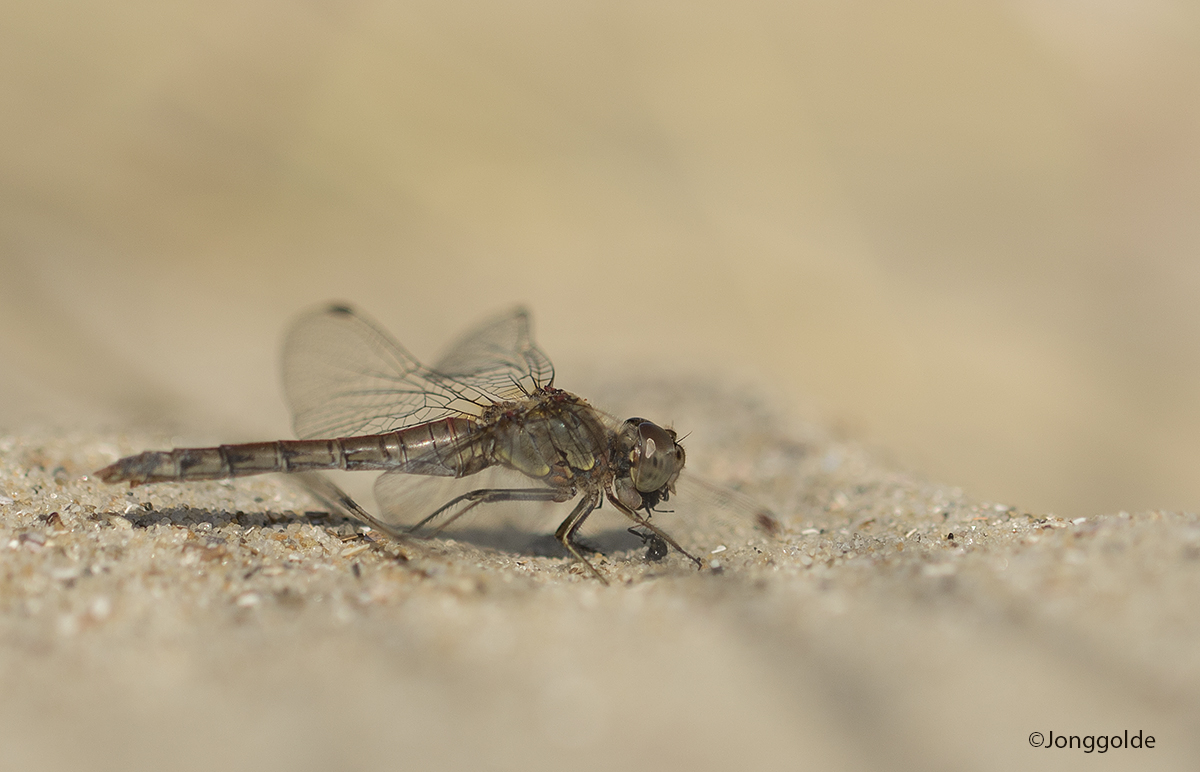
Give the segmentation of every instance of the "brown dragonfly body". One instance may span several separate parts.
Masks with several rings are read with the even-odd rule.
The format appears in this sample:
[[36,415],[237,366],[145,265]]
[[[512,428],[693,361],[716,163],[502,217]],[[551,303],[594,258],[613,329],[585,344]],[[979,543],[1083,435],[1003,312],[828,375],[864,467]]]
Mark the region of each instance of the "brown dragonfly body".
[[560,542],[603,581],[574,538],[579,528],[605,498],[630,519],[698,564],[697,560],[647,519],[655,506],[669,498],[686,457],[673,431],[637,417],[620,423],[573,394],[554,387],[551,363],[531,340],[526,312],[519,309],[489,322],[466,336],[433,369],[425,368],[374,325],[342,305],[302,317],[289,336],[284,359],[285,386],[300,439],[147,452],[124,458],[96,473],[106,482],[147,483],[218,479],[275,472],[292,473],[326,470],[385,471],[375,488],[384,510],[399,506],[404,487],[393,484],[396,475],[464,478],[497,465],[521,473],[537,485],[526,488],[479,488],[455,498],[402,533],[412,533],[438,520],[438,530],[481,503],[505,501],[566,501],[579,495],[581,499],[555,532]]

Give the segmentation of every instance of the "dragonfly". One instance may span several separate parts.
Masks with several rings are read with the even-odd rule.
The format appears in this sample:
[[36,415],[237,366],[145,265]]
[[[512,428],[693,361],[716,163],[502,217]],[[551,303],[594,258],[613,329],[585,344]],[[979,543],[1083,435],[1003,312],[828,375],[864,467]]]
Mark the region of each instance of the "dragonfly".
[[423,365],[370,319],[345,305],[331,305],[300,317],[286,337],[283,360],[284,386],[298,439],[145,452],[121,459],[95,473],[105,483],[143,484],[221,479],[269,473],[315,473],[321,470],[382,470],[375,484],[376,501],[384,511],[403,511],[410,478],[468,478],[495,467],[512,471],[531,483],[526,487],[477,487],[453,498],[408,528],[398,529],[361,510],[345,493],[335,499],[395,538],[439,531],[479,505],[503,502],[565,502],[579,498],[553,535],[597,580],[608,582],[584,554],[595,551],[576,538],[583,523],[606,501],[635,525],[629,530],[647,543],[649,557],[662,557],[671,547],[701,568],[704,564],[649,518],[672,494],[687,457],[675,431],[639,417],[618,420],[573,394],[555,387],[553,364],[533,340],[529,312],[520,306],[487,321],[462,337],[432,368]]

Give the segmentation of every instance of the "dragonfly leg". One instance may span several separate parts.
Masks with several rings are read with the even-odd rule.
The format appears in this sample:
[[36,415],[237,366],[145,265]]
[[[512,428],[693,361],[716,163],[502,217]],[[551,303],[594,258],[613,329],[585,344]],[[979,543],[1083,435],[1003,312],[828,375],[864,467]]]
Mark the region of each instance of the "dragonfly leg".
[[465,501],[470,503],[438,525],[431,535],[436,535],[469,511],[480,504],[509,501],[565,501],[564,491],[551,488],[529,488],[527,489],[479,489],[468,492],[453,499],[414,525],[404,530],[404,533],[412,535],[457,505]]
[[[455,506],[465,501],[470,503],[438,525],[432,534],[436,534],[479,504],[509,501],[562,501],[569,492],[551,488],[531,488],[527,489],[478,489],[458,496],[407,530],[405,534],[411,534],[433,521]],[[583,555],[574,540],[574,534],[599,503],[599,494],[589,494],[584,497],[556,531],[556,537],[576,559],[583,563],[595,577],[605,584],[609,583]]]
[[591,573],[603,584],[608,585],[609,583],[588,559],[584,557],[574,539],[575,534],[600,501],[598,492],[585,494],[578,504],[556,530],[555,536],[574,557],[586,566]]
[[293,475],[310,494],[330,508],[359,520],[396,539],[403,539],[406,533],[381,521],[366,511],[336,484],[322,474],[315,472],[301,472]]
[[696,564],[698,568],[703,568],[703,562],[682,548],[671,536],[625,505],[609,491],[606,496],[614,506],[637,524],[647,529]]

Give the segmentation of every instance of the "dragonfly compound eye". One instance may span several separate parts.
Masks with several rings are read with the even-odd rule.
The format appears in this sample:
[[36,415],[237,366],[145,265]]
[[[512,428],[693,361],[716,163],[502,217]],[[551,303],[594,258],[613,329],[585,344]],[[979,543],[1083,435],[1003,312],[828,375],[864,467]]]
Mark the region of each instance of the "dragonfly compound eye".
[[672,433],[646,420],[638,426],[638,444],[634,454],[631,475],[636,488],[643,492],[657,491],[673,484],[683,466],[685,458],[682,447],[678,445]]

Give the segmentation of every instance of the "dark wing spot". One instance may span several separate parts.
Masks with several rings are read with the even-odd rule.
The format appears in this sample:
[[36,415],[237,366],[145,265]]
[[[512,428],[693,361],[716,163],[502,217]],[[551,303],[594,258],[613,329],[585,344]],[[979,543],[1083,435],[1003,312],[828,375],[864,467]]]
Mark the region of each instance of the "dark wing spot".
[[352,309],[349,305],[341,304],[332,304],[327,308],[327,312],[332,314],[351,315],[354,313]]
[[758,526],[770,535],[775,536],[780,532],[781,528],[780,522],[770,514],[764,511],[757,514],[755,519]]

